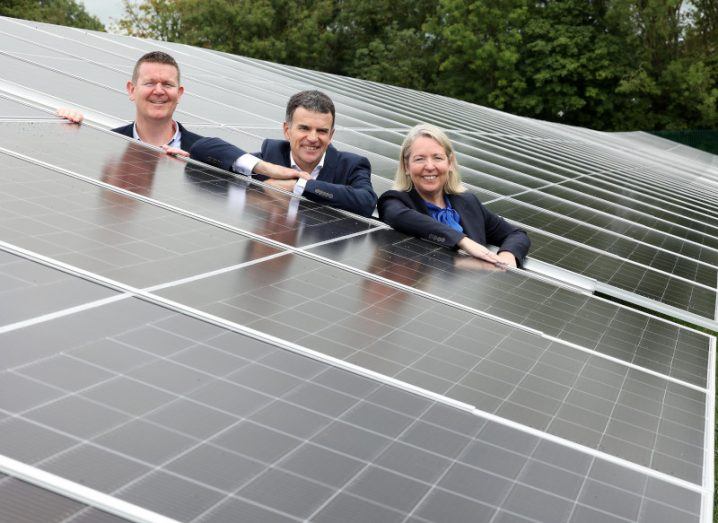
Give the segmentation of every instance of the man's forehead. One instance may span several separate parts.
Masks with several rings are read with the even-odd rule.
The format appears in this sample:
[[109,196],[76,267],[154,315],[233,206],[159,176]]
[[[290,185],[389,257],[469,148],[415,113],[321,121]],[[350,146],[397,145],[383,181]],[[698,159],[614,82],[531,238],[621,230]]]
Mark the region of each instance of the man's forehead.
[[177,68],[170,64],[155,62],[144,62],[140,64],[137,72],[138,76],[143,78],[150,77],[158,77],[169,78],[177,81],[178,76],[178,72]]
[[291,123],[294,125],[300,124],[305,125],[310,125],[318,127],[324,127],[331,128],[333,123],[333,118],[330,112],[325,113],[309,110],[300,106],[294,112]]

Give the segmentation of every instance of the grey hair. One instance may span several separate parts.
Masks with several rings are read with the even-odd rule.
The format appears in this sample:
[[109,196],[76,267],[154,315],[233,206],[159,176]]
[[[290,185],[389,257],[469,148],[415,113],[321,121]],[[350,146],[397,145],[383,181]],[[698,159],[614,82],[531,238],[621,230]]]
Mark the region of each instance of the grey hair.
[[316,90],[309,90],[296,93],[290,98],[287,104],[285,117],[285,121],[290,124],[295,111],[299,106],[309,111],[325,114],[331,113],[332,119],[332,128],[334,128],[335,116],[335,107],[332,101],[327,95],[320,91]]

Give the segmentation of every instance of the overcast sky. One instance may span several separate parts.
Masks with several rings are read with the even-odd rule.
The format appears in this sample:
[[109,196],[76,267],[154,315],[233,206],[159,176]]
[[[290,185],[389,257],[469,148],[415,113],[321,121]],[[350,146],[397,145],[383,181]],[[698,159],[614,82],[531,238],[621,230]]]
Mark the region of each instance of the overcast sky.
[[89,13],[98,17],[103,24],[107,26],[110,22],[110,16],[116,21],[120,19],[124,12],[122,2],[122,0],[81,0]]

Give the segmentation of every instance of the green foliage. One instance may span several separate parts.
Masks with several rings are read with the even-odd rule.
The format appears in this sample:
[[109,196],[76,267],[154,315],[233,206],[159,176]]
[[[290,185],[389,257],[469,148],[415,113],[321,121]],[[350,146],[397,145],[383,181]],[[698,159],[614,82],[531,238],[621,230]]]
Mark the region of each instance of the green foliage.
[[138,4],[135,4],[129,0],[122,0],[125,11],[125,17],[118,22],[119,28],[130,34],[143,38],[151,38],[168,41],[181,41],[181,16],[175,9],[177,1],[171,0],[145,0]]
[[119,23],[129,34],[175,41],[288,64],[434,92],[527,116],[605,130],[718,128],[718,0],[438,0],[143,0],[137,5],[126,0],[126,17]]
[[67,26],[103,31],[104,27],[97,17],[90,15],[85,9],[84,5],[74,0],[0,0],[0,15]]

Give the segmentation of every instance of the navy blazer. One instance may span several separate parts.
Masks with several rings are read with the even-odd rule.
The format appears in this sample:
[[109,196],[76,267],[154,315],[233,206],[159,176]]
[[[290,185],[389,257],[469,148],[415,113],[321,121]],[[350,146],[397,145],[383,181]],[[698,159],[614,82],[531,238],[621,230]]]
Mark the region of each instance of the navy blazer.
[[[308,180],[303,193],[308,199],[359,214],[365,216],[371,216],[378,200],[371,184],[371,167],[367,158],[353,153],[339,151],[329,144],[323,166],[316,180]],[[234,162],[246,152],[218,138],[204,138],[197,141],[190,150],[191,158],[231,172]],[[290,143],[284,140],[265,139],[262,144],[261,151],[252,155],[271,163],[290,168]]]
[[[203,137],[187,130],[178,122],[177,123],[181,136],[181,145],[183,150],[188,151],[195,143],[195,142]],[[112,129],[112,131],[133,138],[133,130],[134,122],[127,125]]]
[[379,218],[398,231],[425,239],[450,248],[456,248],[459,241],[465,236],[485,246],[489,244],[498,246],[500,251],[507,251],[512,253],[521,267],[530,247],[530,241],[526,232],[510,224],[501,217],[491,212],[482,205],[475,194],[469,192],[447,195],[452,207],[458,212],[464,232],[459,232],[445,224],[439,222],[431,217],[423,200],[414,188],[409,192],[393,190],[386,191],[378,200]]

